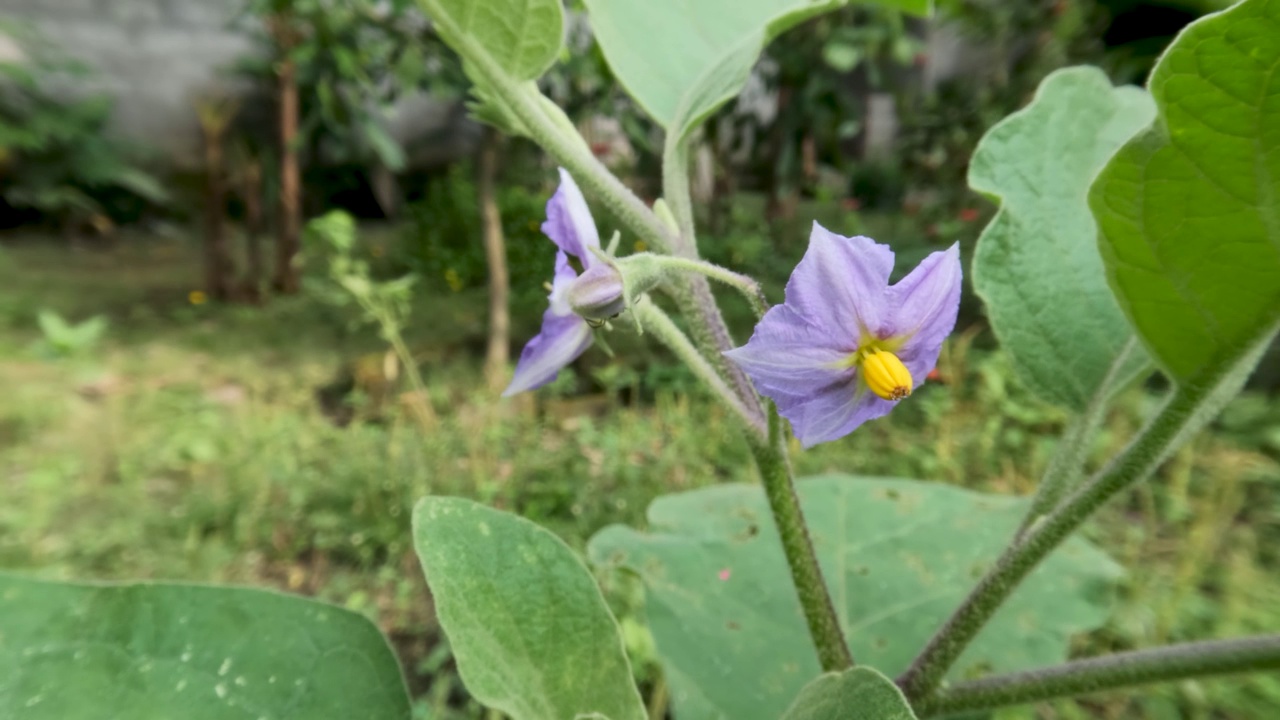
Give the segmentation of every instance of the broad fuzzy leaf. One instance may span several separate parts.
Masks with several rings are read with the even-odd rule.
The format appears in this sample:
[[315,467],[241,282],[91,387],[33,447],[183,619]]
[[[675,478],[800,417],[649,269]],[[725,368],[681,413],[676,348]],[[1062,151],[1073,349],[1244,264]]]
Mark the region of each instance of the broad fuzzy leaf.
[[332,719],[407,720],[411,712],[398,661],[376,627],[361,615],[318,602],[268,591],[170,584],[89,585],[48,582],[0,574],[0,717],[16,720],[104,720],[110,718],[181,718],[185,720]]
[[438,618],[448,637],[466,688],[481,702],[518,720],[569,720],[581,716],[599,715],[615,720],[643,720],[647,717],[632,675],[616,623],[590,573],[572,550],[553,534],[522,518],[458,498],[430,497],[420,501],[414,512],[414,543],[435,601]]
[[872,668],[856,667],[842,673],[825,674],[807,685],[781,720],[916,720],[916,717],[902,693],[892,680]]
[[[659,498],[649,507],[649,533],[613,525],[593,537],[588,552],[596,564],[623,566],[637,572],[646,584],[646,611],[670,685],[679,720],[775,720],[820,670],[762,490],[758,486],[725,485]],[[916,481],[833,475],[801,481],[797,487],[824,572],[855,659],[890,674],[902,671],[1011,537],[1027,507],[1024,500]],[[957,663],[952,677],[1035,667],[1064,660],[1071,634],[1099,627],[1110,613],[1110,586],[1120,571],[1105,555],[1083,541],[1073,539],[1031,575]]]
[[[1144,91],[1130,87],[1113,88],[1104,73],[1090,66],[1059,70],[1043,80],[1031,104],[990,129],[977,147],[969,171],[969,186],[998,199],[1002,207],[980,237],[974,259],[973,280],[1003,348],[1011,354],[1020,377],[1044,400],[1083,411],[1101,385],[1133,332],[1110,291],[1097,247],[1097,231],[1088,207],[1088,187],[1108,159],[1130,138],[1152,122],[1155,105]],[[1150,365],[1144,353],[1136,352],[1120,371],[1115,388]]]
[[[564,12],[561,0],[419,0],[428,14],[438,19],[444,14],[458,32],[472,38],[514,80],[536,80],[557,60],[562,46],[564,30]],[[442,37],[457,50],[457,38],[448,33],[442,33]]]
[[[645,110],[671,133],[680,137],[726,101],[737,95],[765,44],[780,33],[806,19],[845,5],[846,0],[679,0],[586,0],[594,33],[616,77]],[[880,4],[920,14],[929,12],[929,0],[884,0]]]

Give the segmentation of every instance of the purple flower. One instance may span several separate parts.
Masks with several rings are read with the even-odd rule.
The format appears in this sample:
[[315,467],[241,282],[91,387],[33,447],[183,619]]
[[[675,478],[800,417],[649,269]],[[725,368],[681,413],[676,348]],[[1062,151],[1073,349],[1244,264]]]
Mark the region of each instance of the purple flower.
[[[591,326],[579,312],[594,318],[593,310],[620,311],[623,290],[621,278],[613,268],[594,253],[601,248],[597,228],[581,192],[567,171],[560,169],[561,185],[547,204],[547,219],[540,228],[557,246],[554,276],[540,332],[523,348],[511,383],[503,393],[504,397],[540,387],[554,380],[560,370],[580,356],[592,343]],[[582,284],[568,257],[578,258],[583,268]]]
[[958,309],[962,274],[957,246],[929,255],[907,276],[892,286],[887,283],[895,261],[892,250],[865,237],[842,237],[814,224],[808,249],[787,283],[784,304],[768,310],[746,345],[725,354],[751,377],[758,391],[773,400],[805,447],[840,438],[867,421],[887,414],[899,399],[907,397],[935,366],[943,341],[954,327]]

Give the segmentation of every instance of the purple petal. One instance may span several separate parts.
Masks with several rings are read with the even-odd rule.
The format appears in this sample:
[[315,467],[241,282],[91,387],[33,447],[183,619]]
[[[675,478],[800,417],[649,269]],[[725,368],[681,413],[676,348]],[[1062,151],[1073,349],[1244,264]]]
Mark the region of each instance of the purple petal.
[[757,325],[751,338],[745,346],[724,352],[726,356],[750,376],[758,391],[780,403],[785,398],[800,401],[810,398],[827,386],[855,384],[856,370],[846,364],[849,355],[856,350],[856,338],[833,336],[807,321],[787,304],[771,308]]
[[579,276],[570,264],[567,254],[562,250],[556,252],[555,269],[552,284],[552,290],[548,297],[550,307],[549,311],[558,316],[565,316],[573,314],[567,298],[568,289]]
[[512,381],[502,395],[506,397],[543,386],[553,381],[561,370],[580,356],[591,344],[591,331],[585,320],[575,315],[556,315],[550,307],[544,314],[540,333],[528,342],[521,353]]
[[791,422],[795,435],[806,448],[843,437],[867,421],[884,416],[891,411],[896,403],[881,399],[873,393],[861,382],[852,382],[837,386],[832,386],[804,401],[775,399],[780,414]]
[[958,244],[954,244],[946,250],[932,253],[905,277],[889,289],[888,296],[891,306],[897,309],[888,329],[894,336],[907,338],[897,353],[910,372],[917,385],[923,384],[926,374],[935,367],[944,339],[954,330],[960,301],[962,274]]
[[542,231],[563,251],[579,259],[586,266],[592,264],[596,259],[590,248],[600,246],[598,231],[582,193],[569,173],[561,167],[560,172],[561,184],[546,205],[547,219],[541,226]]
[[591,330],[586,322],[570,310],[565,296],[568,289],[578,276],[570,264],[564,250],[556,253],[556,266],[548,308],[545,312],[539,334],[529,341],[522,351],[511,383],[503,393],[503,397],[538,388],[554,380],[560,370],[579,357],[591,343]]
[[891,316],[891,307],[887,304],[886,291],[895,256],[888,247],[865,237],[843,237],[827,231],[815,222],[811,234],[809,247],[794,271],[786,287],[786,304],[797,310],[813,324],[834,336],[849,337],[855,344],[865,333],[880,336],[882,326]]

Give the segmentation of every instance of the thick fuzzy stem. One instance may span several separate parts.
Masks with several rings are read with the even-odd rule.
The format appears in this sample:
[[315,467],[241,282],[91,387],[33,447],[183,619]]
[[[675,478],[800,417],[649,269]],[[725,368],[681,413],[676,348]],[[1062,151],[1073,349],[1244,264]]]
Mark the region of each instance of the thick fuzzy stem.
[[1179,388],[1139,436],[1089,483],[1067,499],[1049,515],[1030,525],[1022,539],[1010,546],[938,632],[898,681],[909,699],[916,700],[930,695],[955,661],[990,618],[1029,573],[1053,550],[1116,493],[1149,476],[1182,438],[1187,427],[1196,417],[1204,396],[1201,388],[1184,389]]
[[1280,669],[1280,634],[1246,638],[1181,644],[1147,650],[1128,652],[1067,663],[1059,666],[985,678],[957,684],[919,702],[915,709],[920,718],[924,718],[990,710],[1003,707],[1132,687],[1146,684],[1253,671]]
[[854,661],[844,638],[839,619],[823,576],[807,527],[796,491],[791,465],[782,444],[776,413],[771,413],[770,433],[771,443],[752,442],[752,450],[759,468],[769,505],[780,537],[796,591],[822,668],[824,672],[840,671],[853,666]]

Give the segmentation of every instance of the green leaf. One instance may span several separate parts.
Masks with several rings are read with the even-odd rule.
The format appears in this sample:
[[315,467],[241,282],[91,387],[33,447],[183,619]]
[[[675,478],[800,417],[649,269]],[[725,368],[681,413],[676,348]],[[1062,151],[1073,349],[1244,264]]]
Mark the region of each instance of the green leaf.
[[841,72],[851,72],[863,58],[862,51],[858,46],[851,43],[833,40],[823,46],[823,56],[826,63],[834,69]]
[[[763,493],[758,486],[725,485],[659,498],[648,508],[649,534],[614,525],[599,532],[588,545],[593,563],[624,566],[641,575],[647,589],[646,613],[671,687],[676,716],[682,720],[777,718],[820,670]],[[977,493],[951,486],[905,480],[832,475],[800,481],[798,489],[823,570],[856,661],[894,674],[904,669],[1014,533],[1026,508],[1026,500]],[[1099,627],[1109,615],[1110,587],[1120,570],[1102,553],[1081,540],[1072,540],[1033,573],[956,664],[952,678],[1039,666],[1064,660],[1071,634]]]
[[875,670],[867,667],[857,667],[841,673],[828,673],[811,682],[803,690],[781,720],[917,720],[902,693],[892,680]]
[[[1153,121],[1156,109],[1149,95],[1134,87],[1113,88],[1103,72],[1089,66],[1055,71],[1042,82],[1031,105],[991,127],[976,149],[969,171],[969,186],[998,200],[1002,207],[980,237],[973,263],[973,286],[985,303],[992,327],[1024,382],[1044,400],[1082,411],[1103,383],[1113,363],[1133,333],[1108,286],[1097,244],[1097,231],[1088,207],[1088,187],[1108,159],[1130,138]],[[1150,365],[1145,353],[1133,352],[1110,387],[1116,390]]]
[[393,172],[398,172],[406,166],[406,157],[400,143],[393,138],[382,124],[373,118],[366,118],[362,125],[365,137],[384,167]]
[[625,655],[618,627],[590,573],[569,547],[550,532],[522,518],[461,499],[430,496],[419,502],[414,513],[414,542],[436,604],[436,613],[449,639],[465,686],[477,700],[518,720],[566,720],[595,713],[616,720],[644,720],[647,716]]
[[402,720],[410,716],[408,697],[396,658],[375,626],[363,616],[327,604],[268,591],[157,583],[110,585],[66,584],[0,574],[0,717],[24,720],[97,720],[112,718],[211,720],[282,719],[288,718]]
[[515,81],[537,80],[559,57],[564,31],[564,14],[561,0],[419,0],[425,11],[437,21],[444,20],[450,28],[446,31],[443,23],[439,28],[443,39],[464,57],[468,54],[461,50],[455,32],[468,36]]
[[1160,114],[1154,124],[1124,146],[1105,167],[1091,189],[1090,205],[1100,227],[1100,247],[1112,288],[1149,351],[1178,382],[1192,382],[1238,359],[1280,316],[1280,0],[1246,0],[1226,11],[1200,20],[1185,28],[1157,64],[1149,84]]
[[[656,0],[637,2],[630,0],[585,0],[595,35],[615,76],[639,104],[670,133],[680,138],[715,109],[739,93],[761,51],[769,40],[804,20],[845,5],[847,0]],[[929,0],[884,0],[878,4],[924,15],[930,10]]]

